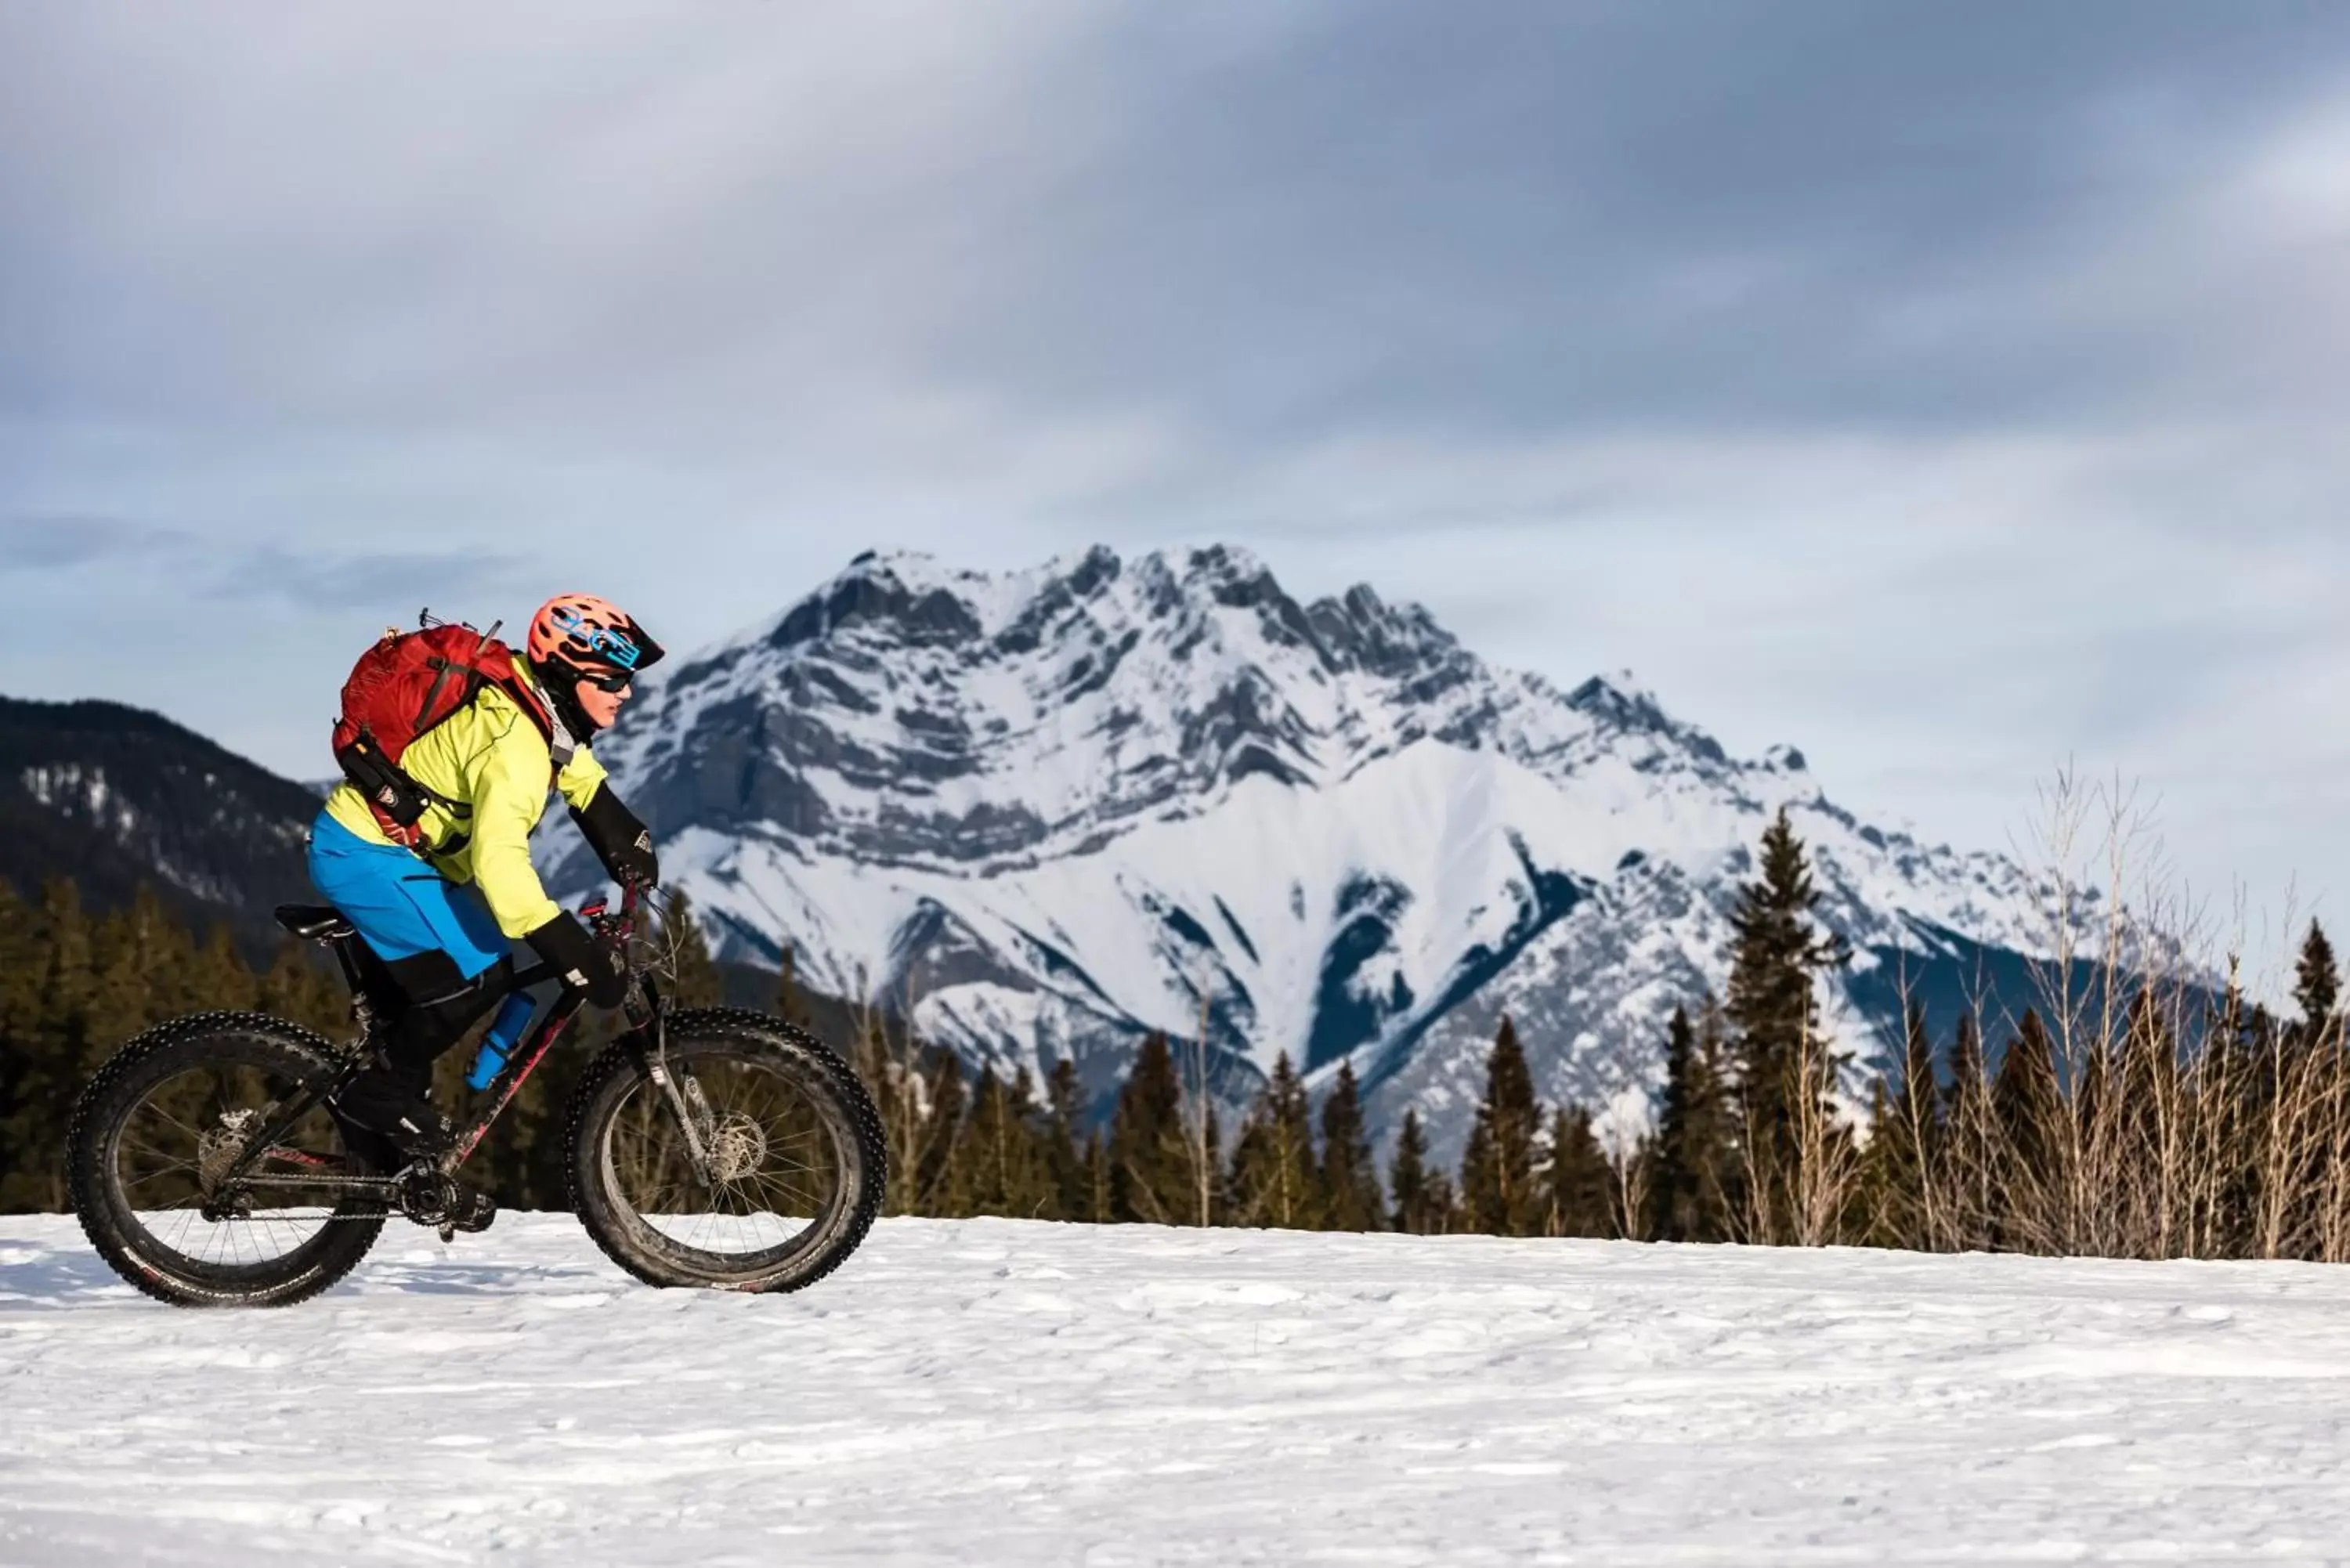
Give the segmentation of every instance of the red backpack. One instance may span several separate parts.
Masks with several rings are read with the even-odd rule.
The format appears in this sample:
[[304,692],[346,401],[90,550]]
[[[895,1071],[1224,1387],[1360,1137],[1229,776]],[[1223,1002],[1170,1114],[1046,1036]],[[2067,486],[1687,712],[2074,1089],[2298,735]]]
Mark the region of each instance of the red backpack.
[[419,784],[399,766],[406,751],[417,739],[466,707],[487,687],[494,686],[510,696],[555,747],[555,727],[546,702],[520,676],[514,650],[494,638],[498,623],[484,633],[465,625],[434,622],[427,612],[413,633],[389,629],[358,661],[342,689],[342,710],[333,732],[333,752],[343,773],[367,801],[380,826],[396,843],[415,849],[424,838],[416,825],[430,804],[438,804],[463,817],[470,809]]

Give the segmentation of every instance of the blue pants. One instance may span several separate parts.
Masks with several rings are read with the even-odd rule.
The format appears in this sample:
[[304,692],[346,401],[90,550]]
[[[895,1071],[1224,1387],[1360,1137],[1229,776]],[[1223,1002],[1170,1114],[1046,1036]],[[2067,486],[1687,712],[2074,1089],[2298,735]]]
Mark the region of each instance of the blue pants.
[[312,826],[307,867],[319,894],[350,921],[371,950],[390,964],[432,952],[445,953],[465,981],[475,978],[509,955],[510,946],[476,889],[454,884],[411,850],[363,839],[322,811]]

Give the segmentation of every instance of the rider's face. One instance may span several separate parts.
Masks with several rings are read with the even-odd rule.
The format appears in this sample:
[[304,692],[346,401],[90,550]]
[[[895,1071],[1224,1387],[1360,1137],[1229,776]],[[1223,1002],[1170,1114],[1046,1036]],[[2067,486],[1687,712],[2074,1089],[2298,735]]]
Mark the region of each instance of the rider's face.
[[625,688],[619,691],[607,691],[587,680],[582,680],[576,685],[576,698],[582,711],[599,729],[610,726],[623,704],[632,693],[632,688]]

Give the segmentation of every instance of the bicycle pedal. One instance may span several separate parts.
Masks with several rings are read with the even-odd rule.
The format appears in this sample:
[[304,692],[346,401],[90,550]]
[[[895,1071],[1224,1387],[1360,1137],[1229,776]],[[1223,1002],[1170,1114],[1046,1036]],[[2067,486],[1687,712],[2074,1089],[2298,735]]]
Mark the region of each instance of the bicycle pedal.
[[456,1228],[452,1224],[443,1223],[439,1229],[439,1239],[444,1245],[452,1243],[456,1233]]

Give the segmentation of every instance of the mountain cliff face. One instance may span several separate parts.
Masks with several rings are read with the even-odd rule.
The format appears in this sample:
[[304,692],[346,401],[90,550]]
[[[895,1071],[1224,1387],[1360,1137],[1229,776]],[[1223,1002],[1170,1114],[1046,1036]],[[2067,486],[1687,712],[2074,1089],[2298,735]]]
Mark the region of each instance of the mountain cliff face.
[[[1416,1104],[1448,1157],[1465,1134],[1494,1026],[1512,1016],[1545,1094],[1627,1107],[1655,1081],[1669,1012],[1721,981],[1730,903],[1769,816],[1784,806],[1814,852],[1825,916],[1859,957],[1830,1002],[1848,1044],[1873,1052],[1906,987],[1935,1001],[2041,947],[2040,898],[2019,867],[1876,829],[1830,803],[1793,749],[1740,760],[1622,675],[1571,690],[1486,665],[1417,607],[1388,605],[1367,587],[1305,605],[1243,551],[1220,547],[1124,558],[1100,548],[1024,572],[968,574],[912,556],[868,556],[775,620],[658,670],[599,753],[658,836],[667,873],[690,889],[724,956],[771,962],[787,943],[813,984],[905,1004],[928,1034],[1002,1068],[1072,1057],[1097,1095],[1110,1093],[1146,1032],[1200,1041],[1218,1088],[1238,1099],[1284,1051],[1322,1079],[1352,1058],[1383,1131]],[[570,892],[595,880],[593,860],[571,848],[552,881]]]
[[259,949],[274,940],[269,913],[276,903],[312,898],[303,858],[303,833],[319,805],[316,794],[156,714],[107,701],[54,703],[0,698],[0,876],[30,898],[50,876],[73,877],[88,907],[103,909],[126,902],[143,880],[199,924],[221,919]]

